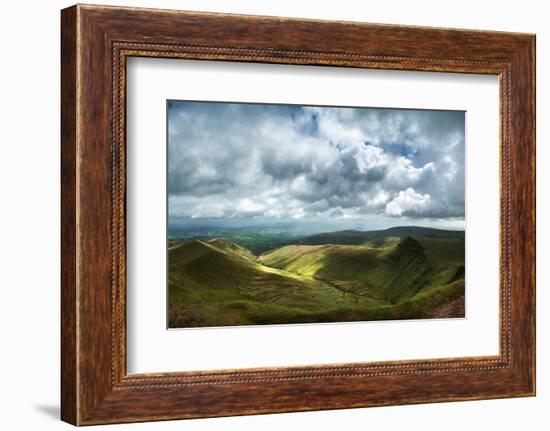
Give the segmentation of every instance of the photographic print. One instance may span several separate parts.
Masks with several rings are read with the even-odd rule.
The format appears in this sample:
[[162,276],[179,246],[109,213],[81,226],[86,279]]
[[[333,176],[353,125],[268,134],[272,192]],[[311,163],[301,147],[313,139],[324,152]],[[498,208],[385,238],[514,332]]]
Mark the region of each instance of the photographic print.
[[175,328],[367,321],[465,317],[465,111],[456,111],[185,101],[167,101],[168,284],[168,328]]

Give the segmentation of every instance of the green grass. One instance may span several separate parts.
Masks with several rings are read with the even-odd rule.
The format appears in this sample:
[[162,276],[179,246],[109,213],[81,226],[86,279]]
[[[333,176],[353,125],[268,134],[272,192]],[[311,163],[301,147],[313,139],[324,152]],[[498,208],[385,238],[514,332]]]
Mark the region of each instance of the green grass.
[[436,265],[443,266],[463,265],[465,260],[465,244],[464,239],[456,238],[449,239],[443,238],[415,237],[415,238],[425,249],[426,256]]
[[299,245],[283,247],[270,253],[260,256],[259,261],[269,266],[319,279],[340,282],[351,281],[350,287],[369,287],[372,296],[385,299],[393,303],[415,294],[426,284],[427,280],[432,273],[432,266],[423,252],[423,247],[414,239],[408,237],[396,245],[383,248],[374,248],[367,246],[340,245],[307,246]]
[[404,238],[399,241],[393,236],[381,242],[358,245],[327,244],[323,245],[288,245],[256,257],[245,248],[225,239],[183,241],[169,243],[169,327],[178,327],[244,325],[424,318],[429,317],[436,307],[464,295],[464,240],[459,238]]

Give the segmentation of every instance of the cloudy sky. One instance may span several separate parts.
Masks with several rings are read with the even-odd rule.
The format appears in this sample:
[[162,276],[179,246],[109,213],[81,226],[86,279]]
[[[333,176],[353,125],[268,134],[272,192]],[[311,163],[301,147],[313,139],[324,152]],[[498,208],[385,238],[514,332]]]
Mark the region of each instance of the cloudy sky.
[[337,222],[367,229],[409,224],[455,228],[464,228],[465,202],[465,112],[360,108],[341,108],[280,105],[168,101],[168,174],[169,223],[185,224],[203,220],[211,222],[232,220],[238,224],[298,220],[302,222]]

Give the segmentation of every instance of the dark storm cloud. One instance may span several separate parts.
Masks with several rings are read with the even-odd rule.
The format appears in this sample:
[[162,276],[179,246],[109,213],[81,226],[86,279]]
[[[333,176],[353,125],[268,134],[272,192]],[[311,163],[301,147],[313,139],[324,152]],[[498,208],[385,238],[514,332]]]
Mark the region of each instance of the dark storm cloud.
[[382,217],[435,218],[464,218],[464,112],[445,111],[303,107],[292,106],[195,102],[170,102],[168,110],[168,134],[169,146],[168,179],[170,217],[255,217],[278,218],[327,217],[359,217],[377,215]]

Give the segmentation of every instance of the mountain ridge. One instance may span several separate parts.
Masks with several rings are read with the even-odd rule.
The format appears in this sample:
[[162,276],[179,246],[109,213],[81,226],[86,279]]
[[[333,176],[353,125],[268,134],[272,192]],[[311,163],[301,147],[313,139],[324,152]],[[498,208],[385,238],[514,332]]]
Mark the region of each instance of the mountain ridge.
[[410,236],[418,236],[430,238],[462,239],[466,236],[464,230],[449,230],[432,228],[415,226],[397,226],[381,230],[372,230],[368,231],[349,229],[338,231],[322,233],[308,236],[299,239],[297,243],[303,244],[316,245],[325,243],[340,244],[359,244],[381,238],[395,237],[401,239]]
[[[415,237],[407,236],[398,240],[394,236],[382,246],[373,247],[367,244],[324,244],[318,245],[290,244],[255,256],[247,249],[225,238],[195,239],[172,243],[168,249],[169,279],[169,327],[178,327],[320,322],[399,319],[430,317],[433,309],[464,296],[464,275],[463,240],[459,238]],[[439,313],[449,310],[461,309],[457,307],[439,307]]]

